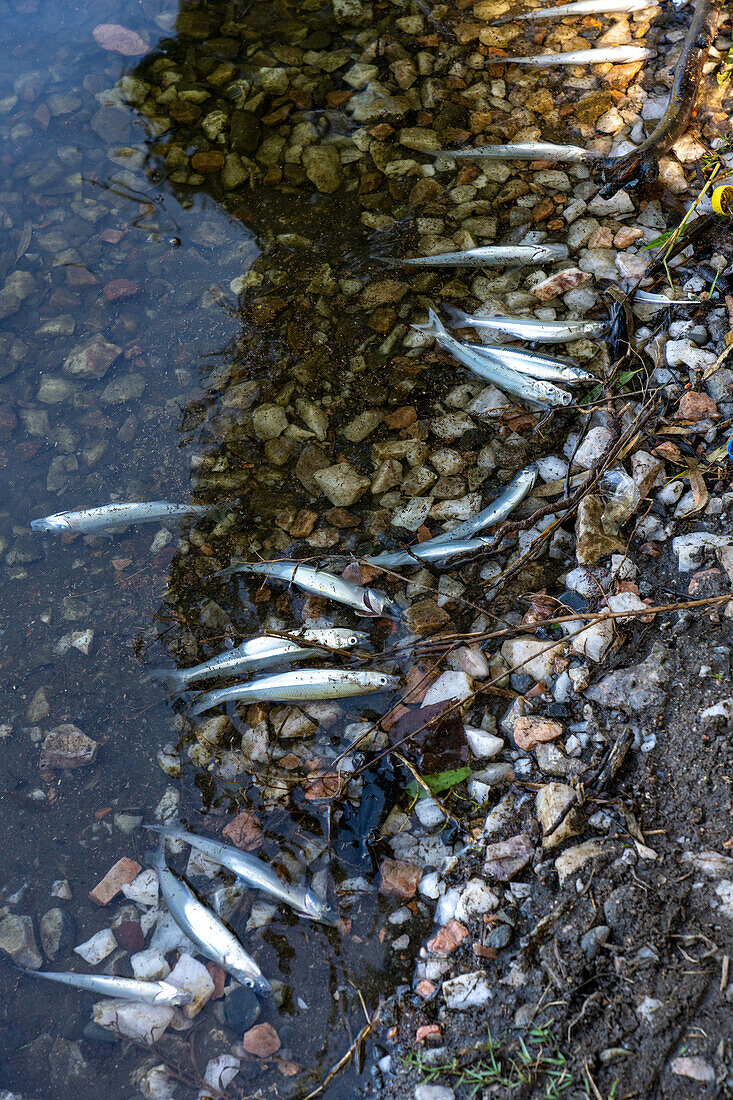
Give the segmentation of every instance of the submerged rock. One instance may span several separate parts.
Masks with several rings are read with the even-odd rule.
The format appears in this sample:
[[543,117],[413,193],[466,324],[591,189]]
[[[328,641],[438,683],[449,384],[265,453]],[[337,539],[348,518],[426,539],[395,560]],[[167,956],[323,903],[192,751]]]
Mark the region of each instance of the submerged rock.
[[649,656],[641,663],[611,673],[585,690],[585,697],[601,705],[615,708],[628,712],[639,712],[649,707],[659,707],[663,705],[667,695],[666,686],[670,678],[670,672],[666,666],[667,650],[659,643],[655,643]]
[[41,965],[43,960],[37,946],[32,918],[30,916],[10,914],[0,921],[0,950],[5,951],[17,965],[37,970]]

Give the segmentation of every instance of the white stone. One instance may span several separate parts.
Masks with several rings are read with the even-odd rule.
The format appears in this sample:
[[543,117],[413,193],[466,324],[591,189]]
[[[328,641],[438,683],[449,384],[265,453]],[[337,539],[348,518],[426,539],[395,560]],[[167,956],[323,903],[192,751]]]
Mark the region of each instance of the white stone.
[[442,674],[430,687],[426,693],[421,706],[424,707],[445,701],[454,700],[465,700],[471,697],[473,690],[472,680],[463,672],[454,672],[450,671]]
[[172,1100],[176,1087],[176,1081],[168,1074],[165,1064],[161,1063],[148,1069],[139,1082],[139,1088],[142,1095],[148,1100]]
[[170,951],[180,948],[194,954],[197,949],[175,922],[171,914],[166,910],[162,910],[159,914],[155,929],[148,948],[166,954]]
[[654,1021],[654,1016],[663,1006],[663,1002],[655,998],[646,995],[639,1003],[636,1008],[636,1012],[642,1021],[648,1025],[652,1025]]
[[600,195],[596,195],[588,204],[588,209],[589,213],[596,215],[612,216],[632,213],[634,210],[633,202],[627,192],[620,190],[608,199],[604,199]]
[[464,730],[467,742],[472,753],[480,759],[491,759],[497,756],[503,751],[505,744],[503,739],[490,732],[479,728],[466,726]]
[[489,975],[485,971],[481,970],[462,974],[443,983],[442,989],[443,997],[447,1007],[456,1010],[462,1011],[483,1005],[492,997],[492,993]]
[[[612,596],[608,597],[607,602],[610,612],[619,613],[645,611],[649,608],[634,592],[623,592]],[[624,614],[619,621],[627,621],[627,616]]]
[[215,983],[205,966],[190,955],[184,953],[179,958],[175,966],[168,976],[167,982],[190,996],[190,1002],[183,1007],[183,1014],[190,1019],[197,1015],[212,996],[215,988]]
[[432,502],[430,497],[413,498],[407,503],[397,508],[392,515],[390,520],[391,526],[402,527],[411,531],[416,531],[423,525],[429,514]]
[[444,926],[447,922],[455,917],[456,910],[460,897],[460,892],[454,888],[450,888],[445,891],[438,901],[435,912],[435,918],[436,924],[440,927]]
[[680,572],[689,572],[698,568],[700,564],[700,557],[706,548],[728,547],[733,546],[733,538],[703,531],[699,531],[674,538],[672,545],[674,551],[678,557],[678,568]]
[[631,280],[641,279],[645,276],[648,265],[648,261],[644,253],[621,252],[616,257],[615,263],[622,277]]
[[716,362],[716,356],[714,352],[698,347],[689,339],[680,340],[669,340],[665,347],[665,358],[669,366],[674,367],[685,366],[693,370],[702,370]]
[[418,888],[418,892],[422,895],[433,900],[437,900],[445,891],[445,885],[442,881],[439,872],[431,872],[422,876]]
[[159,890],[157,872],[151,868],[143,871],[129,884],[123,884],[122,891],[126,898],[142,906],[157,905]]
[[438,1085],[421,1084],[416,1087],[414,1091],[414,1100],[454,1100],[455,1096],[454,1090],[448,1086]]
[[[469,678],[478,679],[487,679],[490,675],[490,666],[487,658],[478,645],[460,647],[451,653],[449,659],[449,664],[452,668],[463,671]],[[445,580],[441,576],[441,583]]]
[[460,896],[455,911],[455,918],[462,922],[468,921],[487,912],[495,910],[499,905],[500,900],[496,893],[490,888],[486,882],[478,878],[472,878],[467,884]]
[[256,900],[252,905],[245,929],[247,933],[263,927],[270,923],[277,911],[277,907],[272,903],[262,900]]
[[606,449],[611,438],[611,433],[608,428],[598,425],[590,430],[579,447],[573,462],[585,469],[589,469],[599,459]]
[[147,949],[130,956],[130,962],[134,977],[146,981],[164,980],[170,972],[170,967],[162,952],[155,950]]
[[93,1007],[94,1023],[121,1036],[151,1046],[159,1040],[171,1022],[175,1014],[173,1008],[146,1004],[138,1002],[108,999],[96,1003]]
[[553,645],[532,636],[521,636],[514,639],[507,640],[501,647],[501,654],[510,669],[531,675],[537,682],[544,681],[549,682],[553,675],[553,665],[555,657],[563,653],[565,646],[562,642]]
[[[210,1060],[207,1064],[204,1074],[205,1083],[220,1092],[225,1090],[238,1074],[240,1067],[240,1060],[232,1054],[224,1053]],[[208,1093],[203,1089],[199,1094],[199,1100],[208,1100]]]
[[567,472],[567,463],[562,457],[555,455],[551,455],[538,459],[536,462],[540,478],[546,482],[554,481],[565,477]]
[[566,849],[555,861],[555,867],[558,873],[560,885],[564,885],[568,878],[580,869],[590,860],[602,855],[607,850],[605,845],[601,841],[591,840]]
[[480,418],[498,418],[504,409],[511,403],[507,396],[495,387],[490,385],[482,390],[467,406],[467,411]]
[[585,566],[578,566],[568,572],[565,577],[565,585],[568,590],[579,594],[586,598],[599,597],[608,579],[608,569],[595,569]]
[[91,965],[96,965],[103,960],[116,949],[118,945],[114,935],[110,927],[101,930],[88,940],[74,948],[74,952],[78,954]]
[[[614,638],[613,620],[603,620],[591,624],[570,640],[570,649],[572,653],[582,657],[587,657],[596,662],[600,662],[612,646]],[[576,629],[579,623],[563,623],[563,629],[569,628]]]
[[433,827],[441,823],[445,820],[445,816],[443,812],[434,800],[429,797],[419,798],[415,805],[414,811],[418,819],[423,826],[427,828]]

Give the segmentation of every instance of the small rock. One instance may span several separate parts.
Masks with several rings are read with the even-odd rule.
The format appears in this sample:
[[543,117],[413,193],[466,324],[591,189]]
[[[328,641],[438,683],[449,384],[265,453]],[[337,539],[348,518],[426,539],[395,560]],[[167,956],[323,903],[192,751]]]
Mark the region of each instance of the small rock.
[[323,494],[330,500],[333,505],[340,507],[349,507],[361,498],[370,487],[370,479],[362,475],[347,463],[339,463],[316,471],[313,475],[314,480]]
[[497,842],[487,845],[485,852],[484,873],[490,878],[505,882],[509,881],[527,866],[532,860],[534,853],[534,845],[529,834],[519,834],[502,841]]
[[101,336],[97,336],[91,342],[78,346],[72,350],[64,362],[62,369],[64,373],[73,377],[101,379],[106,373],[122,352],[122,348],[105,340]]
[[156,871],[152,869],[146,869],[136,876],[132,882],[122,884],[122,893],[129,900],[143,906],[153,906],[157,904],[158,898],[158,880]]
[[514,740],[518,747],[524,751],[531,752],[538,743],[556,740],[563,734],[563,727],[561,723],[555,720],[536,716],[517,716],[514,725],[513,734]]
[[574,824],[574,818],[572,809],[552,833],[546,835],[569,805],[577,801],[575,789],[567,785],[555,781],[543,787],[536,796],[536,813],[543,831],[543,847],[548,848],[555,847],[576,833],[577,829]]
[[0,920],[0,949],[6,952],[17,965],[37,970],[41,965],[43,960],[37,946],[32,918],[30,916],[11,914]]
[[303,152],[302,157],[303,165],[308,179],[316,186],[317,190],[323,193],[331,194],[338,190],[343,181],[343,171],[338,151],[335,145],[325,145],[321,144],[308,146]]
[[140,980],[153,981],[162,980],[166,978],[170,972],[170,968],[163,953],[157,950],[147,949],[131,955],[130,962],[134,976]]
[[716,403],[706,394],[690,390],[684,392],[680,400],[678,411],[674,418],[694,422],[719,416]]
[[148,53],[150,48],[137,33],[119,24],[98,24],[91,33],[95,41],[105,50],[118,53],[124,56],[140,56]]
[[87,962],[93,966],[102,961],[118,947],[117,941],[111,929],[106,928],[101,930],[88,940],[74,948],[74,952],[78,954]]
[[495,910],[499,904],[499,897],[482,878],[472,878],[468,882],[458,898],[455,909],[455,917],[462,921],[469,921],[488,912]]
[[183,1007],[183,1014],[190,1019],[196,1016],[211,998],[214,992],[215,984],[209,972],[203,964],[189,955],[184,953],[179,958],[166,980],[177,988],[190,995],[191,1001]]
[[468,930],[463,924],[452,918],[427,942],[427,950],[433,954],[446,956],[452,953],[469,934]]
[[495,757],[503,751],[505,744],[503,739],[490,732],[483,729],[472,727],[464,727],[464,733],[471,752],[479,759],[490,759]]
[[175,1012],[173,1008],[128,1001],[106,1000],[94,1004],[93,1011],[94,1021],[97,1025],[113,1032],[121,1037],[151,1046],[158,1042],[173,1019]]
[[105,906],[121,892],[123,885],[132,883],[142,870],[141,865],[127,857],[121,857],[110,869],[104,877],[89,894],[89,899],[98,905]]
[[716,1080],[714,1068],[699,1056],[682,1056],[675,1059],[670,1066],[673,1074],[704,1083],[712,1083]]
[[288,420],[284,410],[277,404],[264,404],[253,410],[253,428],[258,438],[262,440],[270,440],[278,437],[288,428]]
[[621,190],[606,200],[597,194],[588,204],[588,213],[595,215],[602,215],[610,217],[617,215],[628,214],[634,212],[634,208],[633,203],[629,195],[625,191]]
[[659,643],[655,643],[651,653],[642,663],[610,673],[600,681],[586,688],[585,697],[603,706],[616,708],[624,711],[637,713],[649,707],[661,707],[664,703],[666,696],[665,686],[671,677],[665,662],[668,653]]
[[538,283],[531,288],[531,293],[542,301],[548,301],[581,285],[591,278],[591,274],[574,267],[561,271]]
[[61,907],[54,907],[46,912],[39,920],[39,933],[42,947],[47,958],[53,960],[60,956],[65,956],[71,950],[75,934],[74,924],[70,916]]
[[409,863],[397,860],[385,859],[380,866],[380,872],[381,880],[379,892],[386,896],[395,896],[408,900],[413,897],[416,892],[422,873],[421,868]]
[[450,615],[431,598],[426,598],[411,605],[406,611],[404,617],[406,624],[413,633],[420,636],[427,636],[439,630],[450,622]]
[[414,1089],[414,1100],[455,1100],[455,1093],[453,1089],[447,1086],[437,1085],[421,1084]]
[[600,925],[591,929],[581,937],[581,947],[588,961],[593,961],[597,956],[600,950],[601,946],[607,942],[610,935],[610,928],[605,925]]
[[242,1040],[242,1046],[245,1052],[259,1058],[268,1058],[281,1048],[281,1041],[274,1027],[268,1023],[263,1023],[254,1026],[245,1033]]
[[261,846],[263,838],[260,823],[255,815],[245,811],[240,813],[227,824],[222,830],[222,835],[231,843],[242,850],[253,851]]
[[261,1006],[256,995],[253,990],[245,986],[236,986],[224,997],[223,1008],[224,1021],[233,1032],[242,1033],[252,1028],[261,1013]]
[[521,636],[504,642],[501,649],[501,654],[510,669],[516,669],[521,673],[529,674],[538,682],[550,683],[554,674],[554,658],[561,656],[564,650],[564,643],[561,642],[554,646],[532,636]]
[[590,860],[604,854],[608,848],[600,841],[591,840],[567,849],[555,859],[555,867],[558,873],[560,885],[564,885],[567,879],[576,872]]
[[42,770],[63,769],[73,769],[94,764],[97,752],[97,742],[87,736],[73,724],[67,723],[57,727],[46,735],[42,746],[39,764]]
[[442,991],[446,1006],[450,1009],[463,1011],[484,1005],[492,996],[491,982],[487,973],[482,970],[462,974],[443,983]]
[[443,672],[436,681],[428,688],[420,707],[425,707],[443,702],[460,700],[465,701],[473,695],[473,685],[471,679],[463,672],[452,672]]
[[625,549],[624,545],[620,540],[605,533],[602,526],[602,518],[605,507],[601,497],[594,494],[589,494],[582,499],[578,508],[575,533],[576,537],[576,554],[578,562],[583,565],[591,565],[614,553],[624,553]]

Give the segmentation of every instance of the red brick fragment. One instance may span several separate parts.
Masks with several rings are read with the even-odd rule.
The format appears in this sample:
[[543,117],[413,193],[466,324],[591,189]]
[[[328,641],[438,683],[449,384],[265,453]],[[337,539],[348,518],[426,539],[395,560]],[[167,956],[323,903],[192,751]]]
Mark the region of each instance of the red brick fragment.
[[406,900],[412,898],[415,894],[422,875],[422,869],[412,864],[398,860],[384,859],[380,867],[381,878],[380,893],[386,896],[396,896]]
[[433,954],[446,955],[452,953],[469,934],[468,929],[458,921],[451,919],[427,942],[427,950]]
[[123,885],[130,884],[142,870],[141,864],[127,857],[121,857],[110,869],[104,877],[89,894],[89,899],[97,905],[105,906],[120,893]]
[[262,1058],[266,1058],[277,1052],[281,1046],[281,1041],[274,1027],[269,1022],[256,1025],[244,1033],[242,1041],[242,1046],[246,1053]]

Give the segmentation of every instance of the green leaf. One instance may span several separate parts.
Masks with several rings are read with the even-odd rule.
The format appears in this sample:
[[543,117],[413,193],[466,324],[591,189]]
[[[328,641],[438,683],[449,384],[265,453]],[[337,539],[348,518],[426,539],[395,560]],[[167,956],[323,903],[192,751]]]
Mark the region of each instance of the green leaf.
[[630,370],[621,372],[617,377],[616,382],[619,387],[625,386],[636,374],[640,373],[641,367],[636,370]]
[[640,247],[640,250],[650,250],[666,243],[677,230],[673,229],[661,235],[650,242]]
[[[458,769],[445,771],[428,775],[422,777],[427,785],[434,794],[439,794],[458,785],[471,775],[471,768],[463,767]],[[418,788],[418,784],[414,780],[407,789],[411,797],[428,797],[422,788]]]

